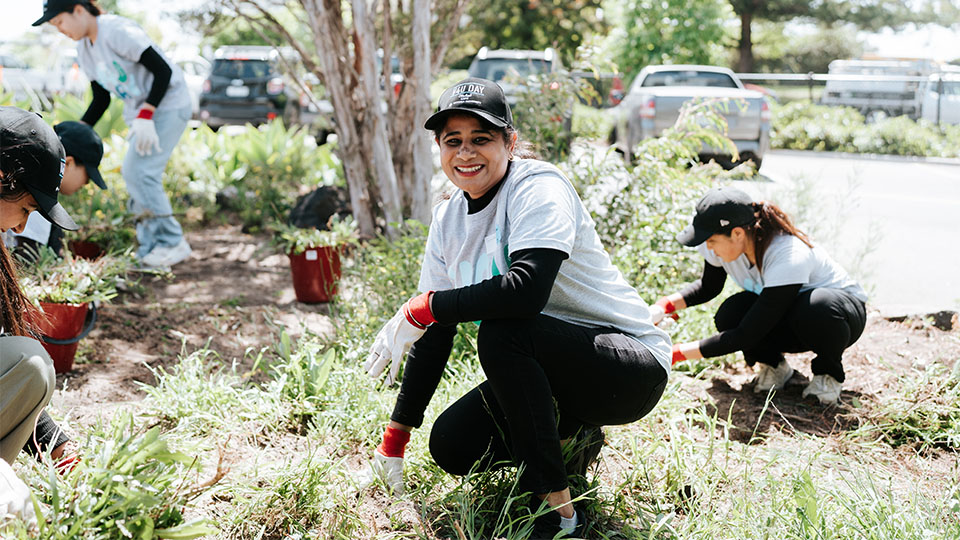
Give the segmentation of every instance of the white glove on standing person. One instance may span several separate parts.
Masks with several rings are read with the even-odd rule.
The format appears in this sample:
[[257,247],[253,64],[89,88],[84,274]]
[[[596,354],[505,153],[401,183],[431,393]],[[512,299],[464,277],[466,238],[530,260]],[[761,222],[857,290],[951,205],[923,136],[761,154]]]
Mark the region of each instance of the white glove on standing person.
[[27,523],[37,522],[29,488],[18,478],[9,464],[4,460],[0,458],[0,526],[11,516]]
[[382,373],[389,361],[391,366],[387,378],[387,384],[391,385],[395,381],[404,356],[410,348],[424,333],[428,325],[437,322],[430,309],[430,298],[434,291],[430,291],[417,296],[407,301],[378,333],[371,348],[368,358],[363,367],[371,377],[376,378]]
[[142,108],[137,117],[133,121],[130,127],[129,138],[137,153],[141,156],[151,155],[155,149],[158,153],[161,151],[159,139],[153,119],[153,112]]

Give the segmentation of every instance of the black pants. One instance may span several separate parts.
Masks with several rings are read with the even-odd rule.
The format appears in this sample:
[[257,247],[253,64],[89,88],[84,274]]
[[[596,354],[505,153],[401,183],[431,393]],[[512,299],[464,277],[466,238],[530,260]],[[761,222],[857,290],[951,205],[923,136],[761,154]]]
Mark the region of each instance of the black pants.
[[526,465],[519,482],[522,489],[538,494],[559,491],[567,487],[567,479],[559,440],[568,438],[584,427],[630,423],[648,414],[661,397],[667,381],[667,374],[648,349],[633,339],[611,329],[590,329],[541,315],[531,320],[492,320],[481,323],[478,339],[478,352],[482,367],[488,379],[449,407],[435,420],[430,439],[430,451],[437,464],[450,474],[463,475],[473,470],[487,470],[504,462]]
[[[866,321],[865,305],[862,301],[841,290],[821,288],[800,293],[781,321],[763,338],[754,346],[742,352],[747,364],[752,366],[758,361],[775,367],[783,360],[783,352],[792,353],[813,351],[816,355],[811,364],[811,370],[814,375],[827,374],[842,383],[845,377],[841,361],[843,351],[857,341],[863,332]],[[737,327],[747,312],[757,300],[758,295],[745,291],[733,295],[723,302],[715,316],[716,327],[720,332]]]

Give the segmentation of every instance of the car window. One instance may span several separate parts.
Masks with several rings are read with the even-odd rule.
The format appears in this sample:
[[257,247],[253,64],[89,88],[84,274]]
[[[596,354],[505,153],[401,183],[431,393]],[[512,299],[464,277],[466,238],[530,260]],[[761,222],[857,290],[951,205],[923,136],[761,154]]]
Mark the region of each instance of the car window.
[[726,88],[737,88],[737,85],[729,75],[723,73],[690,71],[660,71],[649,74],[642,82],[642,87],[685,86],[717,87]]
[[264,78],[275,74],[273,67],[269,62],[262,60],[219,59],[214,62],[212,75],[217,76],[234,79]]
[[501,80],[508,77],[523,77],[534,74],[550,72],[551,62],[544,60],[520,59],[491,58],[477,61],[471,68],[471,76],[497,81]]

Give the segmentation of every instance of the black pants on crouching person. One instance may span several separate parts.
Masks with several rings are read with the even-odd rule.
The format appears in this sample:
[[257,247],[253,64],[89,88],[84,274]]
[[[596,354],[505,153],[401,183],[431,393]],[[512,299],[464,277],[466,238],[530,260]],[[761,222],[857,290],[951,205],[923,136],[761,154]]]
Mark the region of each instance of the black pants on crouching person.
[[[758,361],[776,367],[783,359],[783,353],[815,352],[816,356],[811,362],[812,375],[828,374],[842,384],[846,377],[841,363],[843,351],[855,343],[862,334],[866,323],[865,303],[843,290],[820,288],[805,291],[799,294],[793,304],[780,321],[769,333],[743,352],[746,363],[752,366]],[[715,316],[716,329],[721,332],[738,327],[743,318],[760,296],[744,290],[729,297],[722,303]]]
[[[568,485],[560,442],[589,427],[630,423],[648,414],[660,399],[667,382],[667,372],[646,347],[631,337],[609,328],[586,328],[543,315],[530,319],[504,319],[484,321],[480,326],[477,345],[481,365],[488,379],[447,408],[435,421],[430,438],[430,451],[438,465],[450,474],[463,475],[473,470],[486,470],[504,463],[526,464],[519,482],[523,490],[540,494],[563,490]],[[422,380],[426,377],[405,377],[392,419],[408,425],[419,425],[422,420],[421,400],[409,397],[425,394],[422,390],[408,387],[408,380]],[[416,354],[412,351],[405,370],[437,369],[416,364]]]

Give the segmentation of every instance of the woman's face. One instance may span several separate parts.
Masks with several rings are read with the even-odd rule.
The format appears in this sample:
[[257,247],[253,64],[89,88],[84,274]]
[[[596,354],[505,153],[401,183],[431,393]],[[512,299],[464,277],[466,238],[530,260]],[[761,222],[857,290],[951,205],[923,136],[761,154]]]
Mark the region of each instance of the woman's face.
[[706,240],[706,247],[712,251],[725,262],[732,262],[738,258],[745,252],[746,233],[741,227],[735,227],[729,236],[722,234],[714,234]]
[[67,156],[66,158],[64,171],[60,187],[60,195],[71,195],[75,193],[83,187],[88,182],[89,178],[85,167],[71,156]]
[[471,199],[478,199],[502,179],[506,172],[508,163],[516,138],[515,134],[507,147],[500,132],[485,130],[477,117],[467,114],[456,114],[448,117],[440,136],[437,141],[441,151],[441,165],[444,172],[454,185],[466,192]]
[[8,230],[12,230],[17,233],[22,232],[28,217],[31,212],[37,209],[37,205],[33,195],[27,193],[18,199],[13,201],[0,198],[0,232],[5,232]]
[[49,20],[50,24],[56,27],[58,31],[73,40],[78,41],[86,37],[88,32],[86,19],[83,14],[89,14],[84,7],[78,4],[74,6],[73,11],[62,12]]

